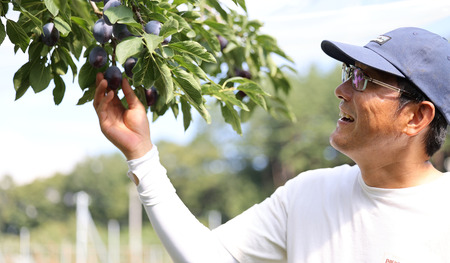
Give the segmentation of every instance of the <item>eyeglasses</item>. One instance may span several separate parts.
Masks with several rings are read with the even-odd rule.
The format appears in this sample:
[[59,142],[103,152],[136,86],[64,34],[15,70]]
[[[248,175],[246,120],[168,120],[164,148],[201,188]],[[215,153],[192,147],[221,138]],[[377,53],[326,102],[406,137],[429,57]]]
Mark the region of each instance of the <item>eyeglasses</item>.
[[365,73],[363,71],[361,68],[343,63],[342,68],[342,81],[344,82],[351,78],[352,86],[356,91],[363,91],[367,88],[367,84],[369,81],[376,84],[390,89],[395,91],[399,93],[404,93],[407,95],[412,96],[412,94],[404,90],[388,84],[372,78]]

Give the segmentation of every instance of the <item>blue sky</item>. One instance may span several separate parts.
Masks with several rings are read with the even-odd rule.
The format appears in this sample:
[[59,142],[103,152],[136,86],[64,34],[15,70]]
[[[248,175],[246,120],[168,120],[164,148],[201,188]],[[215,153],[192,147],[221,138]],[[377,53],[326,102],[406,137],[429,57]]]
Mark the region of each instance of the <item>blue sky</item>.
[[[12,175],[17,183],[27,183],[38,177],[49,176],[56,172],[69,172],[76,163],[88,156],[117,151],[101,134],[95,113],[91,103],[81,106],[75,106],[82,93],[76,82],[72,83],[72,75],[66,76],[66,95],[60,106],[54,106],[52,95],[52,83],[47,90],[35,95],[31,89],[18,101],[14,101],[13,74],[27,61],[27,56],[20,51],[14,56],[12,45],[6,40],[0,47],[0,76],[4,84],[0,91],[1,118],[0,127],[0,177],[6,174]],[[295,66],[301,75],[313,63],[325,70],[335,67],[336,63],[320,51],[320,40],[327,39],[363,45],[376,36],[398,27],[407,26],[422,27],[448,38],[450,37],[450,1],[444,0],[373,1],[369,0],[300,0],[296,1],[280,0],[247,0],[248,12],[251,18],[260,20],[265,24],[263,31],[277,38],[279,44],[296,62]],[[181,122],[175,120],[170,113],[151,124],[152,139],[156,142],[162,139],[169,139],[180,142],[186,142],[195,135],[195,129],[190,129],[185,133]]]

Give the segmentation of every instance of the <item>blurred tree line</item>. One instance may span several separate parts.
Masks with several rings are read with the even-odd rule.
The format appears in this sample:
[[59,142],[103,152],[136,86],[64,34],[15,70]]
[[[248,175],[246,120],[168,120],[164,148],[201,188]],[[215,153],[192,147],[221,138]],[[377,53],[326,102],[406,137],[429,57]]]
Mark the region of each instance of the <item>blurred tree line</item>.
[[[328,73],[322,73],[312,66],[309,74],[302,76],[289,76],[294,88],[287,99],[295,115],[296,122],[275,118],[262,111],[254,111],[252,116],[243,126],[243,136],[238,136],[226,123],[197,124],[198,134],[188,145],[179,145],[169,142],[158,142],[161,160],[181,198],[196,216],[205,221],[209,210],[219,210],[222,214],[223,221],[230,219],[252,205],[261,201],[268,196],[279,186],[302,171],[323,167],[329,167],[347,163],[352,164],[351,160],[334,150],[329,144],[328,137],[335,127],[339,112],[338,107],[339,101],[334,94],[335,87],[340,84],[340,67]],[[17,234],[21,227],[41,228],[53,222],[65,223],[67,228],[75,228],[73,221],[75,213],[74,195],[79,191],[86,191],[91,196],[90,211],[97,225],[106,225],[109,219],[118,220],[121,225],[127,225],[128,217],[128,188],[131,182],[126,175],[127,165],[122,155],[114,154],[106,156],[91,157],[82,162],[69,174],[58,174],[46,179],[40,179],[28,185],[17,186],[11,177],[5,176],[0,182],[0,234]],[[435,157],[434,162],[439,169],[444,170],[444,161],[450,154],[450,146],[448,140],[445,146]],[[264,86],[268,89],[272,89],[272,83],[267,82]],[[241,118],[249,117],[242,113]]]

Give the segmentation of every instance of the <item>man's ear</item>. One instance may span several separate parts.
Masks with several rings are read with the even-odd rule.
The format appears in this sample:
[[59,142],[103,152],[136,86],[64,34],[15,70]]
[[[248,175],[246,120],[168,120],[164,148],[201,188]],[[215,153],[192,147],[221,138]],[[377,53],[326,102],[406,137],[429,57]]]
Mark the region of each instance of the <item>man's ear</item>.
[[409,120],[404,130],[405,134],[410,136],[414,136],[418,134],[423,130],[431,123],[434,118],[435,114],[435,108],[434,104],[429,101],[423,101],[417,104],[412,103],[408,106],[410,115]]

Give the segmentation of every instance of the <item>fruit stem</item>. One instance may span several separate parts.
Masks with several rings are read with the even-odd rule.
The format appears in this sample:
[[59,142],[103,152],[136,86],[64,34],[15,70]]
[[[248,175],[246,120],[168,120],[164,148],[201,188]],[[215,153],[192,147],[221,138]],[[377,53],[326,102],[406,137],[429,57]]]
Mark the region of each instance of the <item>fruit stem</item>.
[[99,10],[97,6],[94,2],[89,0],[91,6],[95,14],[100,18],[102,17],[103,13]]

